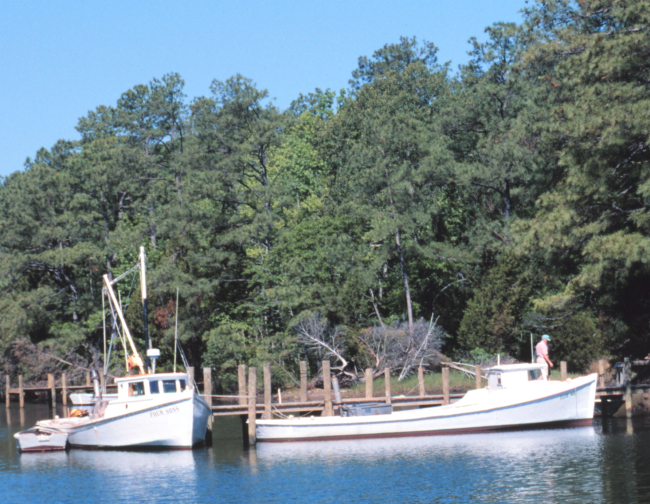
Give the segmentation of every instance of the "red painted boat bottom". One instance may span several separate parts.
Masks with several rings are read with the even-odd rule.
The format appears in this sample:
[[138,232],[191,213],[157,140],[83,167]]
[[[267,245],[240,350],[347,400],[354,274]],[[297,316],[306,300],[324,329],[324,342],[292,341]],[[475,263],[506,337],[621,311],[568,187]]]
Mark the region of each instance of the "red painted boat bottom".
[[21,454],[22,453],[33,453],[44,452],[63,451],[66,449],[63,447],[55,446],[57,447],[49,446],[39,446],[37,447],[30,448],[24,449],[20,449]]
[[594,419],[582,419],[580,420],[575,420],[551,422],[489,427],[427,431],[403,433],[394,433],[344,436],[330,436],[302,438],[258,439],[257,442],[293,442],[316,441],[329,441],[359,439],[366,439],[427,436],[468,434],[474,433],[501,432],[544,429],[565,428],[591,426]]

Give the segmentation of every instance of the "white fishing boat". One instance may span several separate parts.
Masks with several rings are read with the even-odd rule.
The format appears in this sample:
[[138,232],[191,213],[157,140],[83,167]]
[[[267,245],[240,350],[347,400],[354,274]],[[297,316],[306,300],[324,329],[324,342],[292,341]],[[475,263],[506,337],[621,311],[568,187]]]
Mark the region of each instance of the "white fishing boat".
[[20,452],[44,452],[64,450],[66,449],[68,434],[59,430],[42,427],[36,427],[16,433],[13,437],[16,439],[17,447]]
[[198,393],[186,373],[158,373],[124,377],[115,380],[118,386],[117,398],[107,401],[96,401],[92,411],[85,416],[38,421],[35,427],[55,430],[66,433],[71,448],[149,448],[188,449],[204,441],[211,411],[207,403]]
[[[141,247],[139,264],[123,275],[112,281],[104,274],[104,293],[108,298],[114,324],[109,352],[116,334],[122,343],[126,360],[127,376],[114,379],[118,389],[117,394],[106,394],[100,385],[99,375],[92,371],[94,394],[81,394],[73,397],[74,408],[70,417],[39,421],[35,427],[41,430],[64,433],[70,446],[84,448],[144,448],[189,449],[205,440],[208,422],[212,411],[205,399],[200,396],[193,378],[184,372],[155,373],[155,360],[160,354],[159,350],[151,348],[146,326],[146,282],[144,248]],[[145,338],[147,346],[147,359],[146,368],[136,348],[124,317],[121,305],[111,286],[123,276],[140,268],[143,307],[145,319]],[[105,364],[103,384],[106,384],[108,365]]]
[[470,391],[459,401],[445,406],[397,411],[386,414],[376,414],[356,416],[308,417],[267,420],[256,420],[256,436],[258,441],[274,442],[438,435],[505,430],[590,425],[593,419],[597,374],[564,381],[549,381],[540,379],[542,364],[515,364],[498,366],[487,370],[488,385],[484,388]]

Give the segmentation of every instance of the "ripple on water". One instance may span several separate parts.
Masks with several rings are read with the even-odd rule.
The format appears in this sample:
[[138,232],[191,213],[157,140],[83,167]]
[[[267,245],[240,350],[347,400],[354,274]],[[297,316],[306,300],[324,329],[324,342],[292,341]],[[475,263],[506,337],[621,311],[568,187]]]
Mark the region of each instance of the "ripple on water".
[[471,502],[484,503],[507,502],[641,502],[650,500],[650,424],[647,420],[635,421],[631,435],[624,420],[595,421],[594,427],[432,437],[277,444],[259,444],[256,450],[242,451],[239,419],[216,423],[215,448],[190,451],[151,452],[95,451],[73,450],[61,453],[17,455],[12,435],[20,427],[7,425],[0,414],[0,483],[2,487],[2,502],[129,502],[147,500],[162,502],[246,502],[263,500],[269,502]]

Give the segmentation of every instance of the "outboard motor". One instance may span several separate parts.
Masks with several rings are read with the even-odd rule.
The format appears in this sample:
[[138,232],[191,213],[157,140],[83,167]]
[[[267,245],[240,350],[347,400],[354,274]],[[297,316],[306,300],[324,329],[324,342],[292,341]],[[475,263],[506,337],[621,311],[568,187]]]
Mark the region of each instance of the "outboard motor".
[[101,400],[101,388],[99,380],[99,376],[96,370],[91,370],[90,374],[93,382],[93,385],[95,400]]

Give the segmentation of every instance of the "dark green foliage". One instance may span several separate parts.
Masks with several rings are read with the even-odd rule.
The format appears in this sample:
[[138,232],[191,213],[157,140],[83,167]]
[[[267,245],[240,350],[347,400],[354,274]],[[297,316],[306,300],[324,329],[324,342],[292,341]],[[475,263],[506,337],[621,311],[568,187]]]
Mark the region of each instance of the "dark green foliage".
[[[275,362],[274,381],[288,384],[307,354],[293,328],[306,319],[321,317],[344,335],[348,369],[366,365],[358,336],[369,328],[435,318],[448,335],[443,351],[479,359],[498,352],[529,360],[529,334],[553,334],[552,357],[578,371],[602,354],[644,356],[650,352],[650,218],[649,119],[650,1],[548,0],[530,6],[521,25],[498,23],[487,29],[487,41],[470,40],[471,61],[454,78],[438,60],[434,44],[404,37],[360,59],[347,91],[320,90],[298,97],[285,113],[277,109],[265,91],[240,74],[211,84],[209,96],[187,100],[180,75],[169,74],[124,92],[113,106],[101,106],[78,121],[79,142],[60,141],[50,149],[41,149],[23,171],[0,180],[0,356],[8,372],[31,366],[16,349],[36,348],[94,363],[102,344],[101,275],[118,276],[134,264],[140,246],[147,247],[149,282],[149,326],[156,346],[162,350],[159,369],[171,368],[175,314],[179,315],[179,338],[192,365],[214,367],[223,390],[234,386],[237,365]],[[143,339],[138,282],[118,284],[135,338]],[[314,373],[319,366],[309,353]]]
[[525,359],[529,358],[528,335],[524,333],[524,314],[530,309],[529,300],[533,291],[533,284],[520,259],[511,253],[504,253],[499,261],[483,278],[480,285],[475,291],[474,296],[468,303],[458,333],[457,342],[459,350],[466,352],[479,348],[494,354],[506,354]]
[[601,357],[604,350],[604,340],[601,332],[598,328],[597,321],[589,312],[582,312],[575,315],[559,327],[550,331],[552,340],[549,346],[549,355],[554,365],[559,367],[560,361],[566,361],[568,369],[573,372],[583,372],[587,370],[591,362]]

